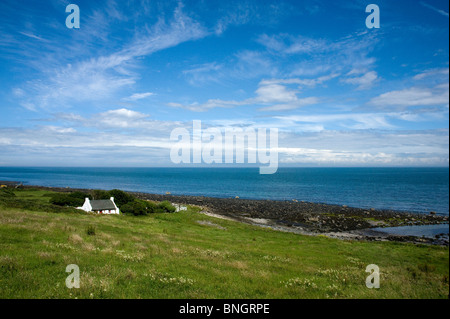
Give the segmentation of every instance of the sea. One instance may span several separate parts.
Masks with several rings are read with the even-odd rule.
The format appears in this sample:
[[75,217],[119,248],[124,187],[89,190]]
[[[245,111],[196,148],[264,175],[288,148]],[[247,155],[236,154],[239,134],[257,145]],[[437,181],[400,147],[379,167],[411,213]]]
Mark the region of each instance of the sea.
[[422,213],[434,212],[444,215],[449,215],[449,168],[296,168],[280,167],[276,173],[271,175],[259,175],[259,168],[180,168],[108,168],[64,167],[0,167],[0,181],[19,181],[26,185],[32,185],[94,189],[119,189],[157,194],[188,195],[227,198],[239,197],[245,199],[292,200],[330,204],[347,205],[351,207],[385,209]]

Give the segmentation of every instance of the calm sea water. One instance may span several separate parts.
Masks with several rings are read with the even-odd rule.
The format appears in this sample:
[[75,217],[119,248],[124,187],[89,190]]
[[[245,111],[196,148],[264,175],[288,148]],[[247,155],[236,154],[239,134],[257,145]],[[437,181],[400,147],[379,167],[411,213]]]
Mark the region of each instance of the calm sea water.
[[409,226],[392,227],[384,228],[372,228],[371,231],[378,231],[394,235],[411,236],[422,236],[432,238],[436,235],[441,234],[449,234],[449,224],[441,224],[439,225],[431,225]]
[[0,168],[0,180],[21,181],[30,185],[101,189],[119,189],[160,194],[170,192],[174,195],[196,195],[225,198],[239,196],[240,198],[286,200],[297,199],[312,202],[346,205],[354,207],[388,209],[416,212],[434,212],[449,215],[449,168],[280,168],[275,175],[259,175],[259,168],[37,168]]

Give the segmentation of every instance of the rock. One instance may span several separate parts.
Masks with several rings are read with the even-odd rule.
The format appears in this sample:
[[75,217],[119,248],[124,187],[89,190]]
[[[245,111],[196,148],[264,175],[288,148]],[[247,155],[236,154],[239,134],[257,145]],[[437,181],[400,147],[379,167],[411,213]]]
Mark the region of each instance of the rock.
[[430,215],[436,215],[436,212],[432,211],[431,210]]
[[348,208],[348,206],[346,205],[342,205],[343,208]]
[[241,197],[237,196],[236,195],[235,199],[239,199]]

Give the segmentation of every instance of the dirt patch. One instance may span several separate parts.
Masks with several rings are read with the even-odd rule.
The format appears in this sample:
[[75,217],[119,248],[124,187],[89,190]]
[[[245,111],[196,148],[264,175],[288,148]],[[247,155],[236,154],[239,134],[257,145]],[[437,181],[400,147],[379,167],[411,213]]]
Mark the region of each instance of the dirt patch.
[[212,222],[208,221],[203,221],[199,220],[195,222],[199,223],[197,224],[209,226],[220,229],[225,230],[226,230],[226,228]]

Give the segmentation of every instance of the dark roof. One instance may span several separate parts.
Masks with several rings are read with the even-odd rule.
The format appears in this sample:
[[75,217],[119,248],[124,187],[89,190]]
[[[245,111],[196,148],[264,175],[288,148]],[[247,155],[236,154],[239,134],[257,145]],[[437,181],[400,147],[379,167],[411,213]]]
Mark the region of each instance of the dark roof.
[[107,200],[92,200],[90,201],[92,208],[93,211],[104,210],[111,210],[116,209],[113,202],[109,199]]

